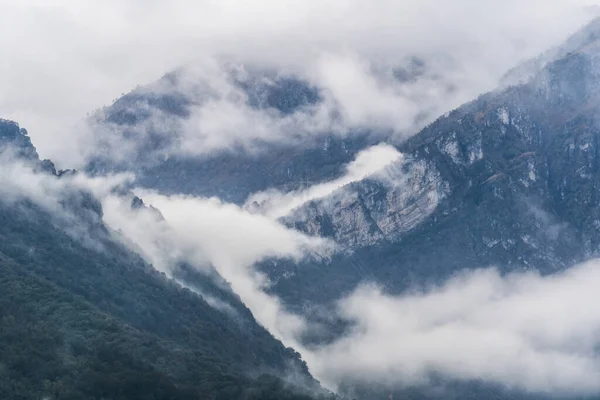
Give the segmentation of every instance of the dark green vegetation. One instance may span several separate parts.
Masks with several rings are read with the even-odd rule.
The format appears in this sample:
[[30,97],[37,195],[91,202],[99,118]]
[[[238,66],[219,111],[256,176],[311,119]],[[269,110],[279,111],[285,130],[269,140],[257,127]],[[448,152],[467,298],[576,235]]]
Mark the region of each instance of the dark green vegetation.
[[[0,199],[0,399],[11,399],[309,399],[306,387],[319,392],[319,386],[309,375],[305,365],[293,350],[286,348],[259,325],[237,297],[221,282],[186,269],[199,285],[232,306],[232,312],[225,313],[210,306],[201,297],[171,281],[112,239],[112,234],[102,223],[102,208],[91,195],[75,191],[63,193],[61,213],[71,216],[67,219],[46,212],[43,207],[26,199],[10,202]],[[38,161],[36,151],[14,123],[0,121],[0,140],[29,150],[27,158],[35,168],[47,164]],[[61,179],[52,168],[41,169],[48,179]],[[65,221],[77,224],[76,229],[65,230]],[[283,382],[283,377],[289,377],[299,387]]]
[[82,297],[64,290],[8,259],[1,258],[0,283],[2,290],[0,301],[0,398],[7,399],[199,399],[207,398],[222,399],[310,399],[309,395],[294,395],[279,379],[267,374],[252,379],[236,369],[219,354],[220,348],[219,338],[205,339],[203,348],[186,347],[134,328],[94,307]]

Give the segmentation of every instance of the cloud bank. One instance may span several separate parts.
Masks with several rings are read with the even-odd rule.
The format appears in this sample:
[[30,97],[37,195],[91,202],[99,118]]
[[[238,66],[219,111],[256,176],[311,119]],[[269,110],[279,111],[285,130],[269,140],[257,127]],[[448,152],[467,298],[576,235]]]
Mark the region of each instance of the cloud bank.
[[[246,128],[252,126],[252,141],[281,140],[289,130],[310,134],[324,130],[371,129],[390,130],[403,138],[422,123],[496,85],[500,77],[517,62],[557,44],[597,12],[588,8],[599,2],[583,0],[438,1],[434,0],[380,1],[368,6],[358,0],[310,1],[152,1],[0,0],[0,45],[4,60],[0,65],[0,113],[29,127],[42,155],[67,164],[85,162],[80,153],[91,143],[86,126],[76,124],[79,118],[139,84],[145,84],[182,65],[198,65],[224,59],[298,75],[323,89],[324,106],[285,117],[252,109],[229,82],[212,80],[223,71],[201,75],[212,82],[216,95],[194,108],[190,118],[182,122],[186,140],[177,150],[199,155],[205,149],[245,145]],[[530,274],[503,277],[493,270],[468,272],[437,288],[390,298],[375,287],[364,286],[340,302],[335,312],[357,323],[355,330],[326,348],[303,348],[296,338],[309,327],[301,317],[287,313],[278,298],[264,293],[269,282],[251,266],[267,256],[300,258],[307,252],[330,252],[331,244],[287,229],[272,219],[298,203],[333,189],[320,185],[305,192],[273,195],[277,207],[264,217],[214,199],[199,199],[139,192],[147,201],[159,208],[166,222],[147,216],[133,216],[124,211],[122,200],[111,196],[110,189],[119,182],[93,181],[80,175],[64,180],[49,180],[17,163],[1,164],[0,185],[4,202],[29,197],[57,212],[61,212],[59,197],[68,184],[89,189],[104,201],[107,224],[122,231],[157,268],[166,268],[174,259],[213,264],[256,315],[257,319],[285,342],[299,347],[315,375],[332,385],[347,378],[387,383],[424,384],[431,372],[458,379],[480,379],[532,391],[593,393],[600,391],[600,362],[595,354],[599,348],[600,314],[594,310],[600,278],[597,260],[549,278]],[[349,170],[347,178],[357,178],[368,169]],[[158,123],[171,122],[156,116]]]
[[599,298],[597,289],[600,284],[600,261],[595,260],[553,276],[543,277],[533,273],[502,276],[494,269],[468,271],[450,280],[441,287],[419,291],[397,297],[387,296],[374,286],[361,286],[350,296],[339,301],[339,313],[357,323],[352,333],[334,344],[318,350],[316,371],[334,378],[402,385],[426,384],[431,374],[462,380],[482,380],[528,391],[557,394],[600,393],[600,314],[594,307]]

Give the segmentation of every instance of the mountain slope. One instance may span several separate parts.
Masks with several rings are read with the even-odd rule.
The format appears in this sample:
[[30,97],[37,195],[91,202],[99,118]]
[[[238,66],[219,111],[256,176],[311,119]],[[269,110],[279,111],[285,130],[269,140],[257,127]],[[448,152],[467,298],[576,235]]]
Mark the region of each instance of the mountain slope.
[[573,35],[564,43],[559,46],[552,48],[540,55],[523,63],[520,64],[506,73],[502,80],[502,84],[506,86],[525,83],[531,79],[550,63],[556,61],[593,43],[598,40],[600,32],[600,18],[595,18]]
[[[325,264],[309,262],[281,271],[281,263],[276,267],[265,267],[277,283],[273,289],[295,306],[307,299],[333,300],[348,291],[365,278],[379,282],[392,292],[399,292],[415,283],[439,282],[460,269],[495,265],[506,271],[533,268],[549,273],[597,255],[600,250],[600,212],[597,196],[599,186],[597,105],[599,101],[598,43],[594,42],[550,64],[528,83],[485,95],[441,118],[397,148],[406,156],[406,160],[390,168],[384,173],[343,188],[329,197],[306,205],[286,218],[287,223],[309,233],[333,237],[347,249]],[[305,284],[309,281],[336,283],[327,292],[317,285]],[[368,262],[368,276],[360,267]]]
[[[235,313],[230,315],[212,307],[203,298],[169,279],[113,239],[113,233],[102,223],[102,206],[91,194],[69,187],[61,193],[60,211],[69,217],[62,218],[30,198],[15,196],[7,186],[0,188],[4,194],[0,203],[0,280],[2,284],[0,315],[0,393],[3,398],[19,399],[60,398],[82,399],[111,398],[169,399],[216,398],[222,399],[255,398],[309,398],[279,379],[294,375],[297,383],[319,389],[296,352],[285,347],[257,324],[249,311],[233,293],[209,276],[188,271],[195,280],[233,305]],[[19,156],[14,162],[26,161],[33,170],[48,163],[39,161],[35,149],[17,124],[0,120],[0,137],[5,144],[20,143],[17,154],[28,154],[26,158]],[[43,179],[67,179],[51,169],[42,169]]]

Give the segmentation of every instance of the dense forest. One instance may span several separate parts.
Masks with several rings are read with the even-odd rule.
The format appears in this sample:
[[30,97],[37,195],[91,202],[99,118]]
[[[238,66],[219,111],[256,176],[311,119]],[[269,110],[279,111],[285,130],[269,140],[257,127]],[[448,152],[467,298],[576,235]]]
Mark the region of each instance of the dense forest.
[[[329,396],[309,374],[306,366],[294,350],[285,347],[255,321],[251,313],[218,277],[198,273],[188,266],[183,275],[230,304],[233,312],[226,313],[210,306],[201,296],[171,280],[122,245],[102,222],[102,208],[91,194],[66,190],[59,202],[70,218],[59,218],[26,198],[10,201],[0,198],[0,399],[7,399],[266,399],[308,399]],[[34,167],[50,165],[38,161],[36,151],[16,125],[0,120],[0,138],[13,144],[17,138],[22,149],[29,149],[27,156]],[[39,173],[47,174],[47,179],[62,179],[52,168],[42,168]]]
[[[296,394],[300,389],[291,387],[274,374],[288,369],[297,361],[295,352],[285,348],[254,322],[250,313],[231,316],[214,309],[193,292],[177,285],[116,244],[103,243],[114,247],[100,252],[81,245],[52,225],[50,217],[32,208],[21,205],[10,208],[4,206],[0,213],[0,393],[2,399],[259,399],[310,399],[307,394]],[[311,380],[299,362],[298,383],[305,384]]]

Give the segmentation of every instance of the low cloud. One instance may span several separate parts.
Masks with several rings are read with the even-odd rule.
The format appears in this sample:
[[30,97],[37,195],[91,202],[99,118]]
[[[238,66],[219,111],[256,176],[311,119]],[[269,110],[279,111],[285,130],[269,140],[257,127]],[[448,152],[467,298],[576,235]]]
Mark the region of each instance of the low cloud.
[[2,172],[0,176],[0,201],[7,203],[13,203],[26,199],[31,201],[52,213],[59,213],[62,208],[61,201],[66,193],[78,190],[87,191],[99,197],[106,196],[111,190],[132,180],[133,176],[129,174],[118,174],[99,177],[89,177],[84,174],[76,173],[72,174],[68,173],[59,178],[52,174],[41,170],[39,165],[16,156],[10,149],[0,152],[0,168]]
[[10,148],[0,153],[0,203],[10,206],[22,207],[25,212],[31,204],[51,217],[52,223],[83,244],[97,250],[103,250],[102,240],[98,235],[102,230],[102,208],[98,199],[108,195],[114,189],[132,180],[132,175],[122,174],[91,178],[83,174],[75,174],[67,173],[59,177],[48,171],[44,171],[37,162],[29,161],[14,155]]
[[[204,199],[175,196],[169,197],[143,190],[136,191],[149,203],[159,207],[160,211],[151,206],[132,207],[133,194],[124,194],[122,188],[131,182],[133,177],[127,174],[91,178],[82,173],[66,174],[60,177],[40,170],[35,163],[16,157],[8,150],[0,153],[0,202],[8,205],[32,203],[50,215],[54,223],[77,240],[97,250],[103,251],[102,240],[92,229],[105,225],[115,232],[115,238],[143,257],[158,270],[173,278],[173,268],[182,263],[188,263],[199,271],[208,273],[213,266],[231,284],[233,289],[253,311],[257,319],[279,338],[296,338],[306,327],[303,318],[286,312],[279,299],[264,293],[269,284],[268,278],[252,269],[253,265],[267,257],[287,258],[299,260],[308,253],[331,254],[335,245],[324,239],[303,235],[261,215],[252,215],[236,205],[223,203],[218,198]],[[210,304],[226,312],[232,312],[232,307],[203,293],[197,292]],[[98,208],[90,209],[89,201],[97,201]],[[77,201],[79,195],[82,205]]]
[[355,159],[346,166],[346,174],[335,180],[314,185],[306,189],[284,193],[277,190],[269,190],[251,195],[243,207],[253,212],[258,212],[274,219],[285,216],[295,209],[310,201],[326,197],[347,184],[361,180],[380,171],[387,166],[402,159],[402,155],[391,145],[381,144],[369,148],[358,153]]
[[[334,246],[325,240],[304,235],[261,215],[252,215],[236,205],[224,203],[217,199],[205,199],[180,196],[165,196],[139,189],[138,193],[146,201],[159,209],[164,218],[164,225],[157,230],[151,217],[140,220],[119,216],[118,206],[107,207],[107,220],[113,228],[123,230],[128,238],[141,248],[141,253],[159,268],[166,268],[165,261],[187,261],[198,267],[209,263],[230,283],[233,289],[253,312],[256,319],[280,339],[286,339],[287,345],[297,345],[296,339],[306,327],[304,318],[286,312],[279,299],[264,292],[269,284],[267,277],[254,270],[253,265],[267,257],[289,258],[299,260],[309,252],[316,252],[323,255],[330,254]],[[161,243],[163,248],[156,246]]]
[[[354,326],[346,335],[327,345],[305,346],[301,338],[307,332],[321,327],[311,325],[304,317],[289,312],[277,296],[265,293],[271,282],[253,268],[255,263],[267,257],[301,259],[308,251],[328,255],[332,249],[331,244],[318,238],[311,238],[282,226],[272,216],[254,215],[240,207],[212,199],[203,199],[180,196],[168,197],[141,191],[140,195],[161,210],[171,230],[169,236],[184,252],[185,257],[210,262],[231,285],[260,322],[286,344],[300,351],[313,374],[331,389],[343,382],[354,382],[392,388],[427,385],[433,376],[460,381],[478,380],[519,390],[559,395],[600,393],[600,312],[594,311],[593,305],[598,299],[597,288],[600,284],[600,261],[593,261],[552,276],[541,276],[535,272],[501,275],[496,269],[465,270],[438,287],[418,288],[398,296],[389,296],[374,284],[363,284],[329,311],[331,315],[352,322]],[[360,172],[371,163],[366,158],[348,167],[349,175]]]
[[[243,148],[252,151],[265,142],[310,139],[326,130],[342,135],[353,129],[387,131],[403,139],[429,120],[495,86],[504,73],[518,62],[557,44],[598,12],[585,7],[599,4],[590,0],[439,1],[435,0],[381,1],[367,5],[359,0],[309,1],[155,1],[0,0],[0,43],[4,62],[0,64],[0,108],[3,114],[29,128],[41,154],[65,165],[83,165],[95,142],[93,129],[77,122],[82,116],[112,101],[135,86],[145,84],[183,65],[204,66],[191,72],[185,85],[175,88],[197,101],[188,119],[173,119],[154,110],[148,122],[168,133],[177,128],[180,134],[168,151],[194,156],[221,149]],[[318,348],[304,348],[297,338],[309,327],[302,317],[288,313],[278,298],[265,293],[269,279],[255,271],[252,265],[267,257],[301,258],[308,252],[330,253],[334,244],[287,229],[273,219],[308,200],[320,197],[372,170],[370,161],[349,170],[344,180],[318,185],[305,192],[259,194],[254,199],[272,201],[265,215],[255,215],[219,200],[171,196],[141,191],[137,194],[159,209],[165,220],[146,210],[134,215],[126,200],[113,194],[111,189],[132,178],[124,176],[90,179],[80,174],[59,179],[44,175],[15,160],[0,163],[0,198],[4,203],[29,198],[49,211],[70,218],[59,199],[70,186],[90,191],[103,201],[106,224],[120,231],[157,268],[166,271],[172,261],[189,260],[199,267],[212,263],[264,325],[287,344],[298,346],[316,376],[333,386],[345,380],[425,385],[432,373],[462,380],[479,379],[526,390],[553,393],[591,393],[600,391],[600,360],[595,355],[600,346],[600,314],[594,308],[600,283],[598,260],[550,277],[528,274],[501,276],[494,270],[469,271],[439,287],[393,297],[372,286],[362,286],[330,311],[356,323],[354,331],[330,345]],[[222,59],[299,76],[322,90],[323,102],[288,115],[252,108],[219,67]],[[138,143],[127,143],[117,129],[105,137],[124,159],[139,151]],[[394,152],[387,152],[381,161],[394,159]],[[209,98],[193,97],[208,90]],[[142,136],[151,128],[140,124]]]
[[191,249],[186,249],[180,245],[172,229],[162,216],[159,211],[153,208],[142,207],[132,208],[132,196],[122,196],[115,193],[102,198],[102,204],[104,212],[104,220],[106,224],[121,235],[120,239],[134,251],[138,253],[158,270],[172,277],[173,268],[181,262],[193,262],[197,268],[206,268],[207,259],[202,254]]
[[535,273],[514,274],[502,277],[495,268],[464,272],[438,288],[415,291],[399,297],[388,296],[375,286],[362,286],[338,304],[338,313],[357,323],[351,334],[315,352],[312,366],[315,372],[335,382],[341,380],[397,385],[426,385],[433,374],[460,380],[480,380],[528,391],[553,394],[600,393],[600,312],[595,310],[600,282],[600,261],[595,260],[556,275],[543,277]]
[[[286,115],[272,108],[259,108],[251,105],[248,93],[242,88],[240,83],[258,77],[253,75],[248,77],[249,73],[243,65],[238,65],[215,58],[208,57],[182,68],[177,69],[176,79],[162,79],[146,87],[138,88],[134,91],[135,96],[168,96],[185,100],[181,108],[182,114],[168,112],[143,101],[131,101],[124,104],[116,103],[114,108],[106,108],[95,113],[82,130],[77,145],[85,150],[78,161],[82,162],[91,156],[99,154],[113,161],[122,162],[142,153],[149,162],[159,162],[173,155],[197,157],[223,151],[244,151],[248,153],[259,153],[269,143],[284,143],[291,145],[300,145],[326,133],[345,135],[348,128],[334,117],[334,104],[329,100],[303,106]],[[116,111],[145,116],[133,125],[125,125],[109,122],[111,112]],[[260,90],[276,84],[276,76],[265,70],[258,73]],[[145,154],[148,150],[148,143],[154,141],[156,136],[160,137],[161,146],[151,149],[152,154]]]

